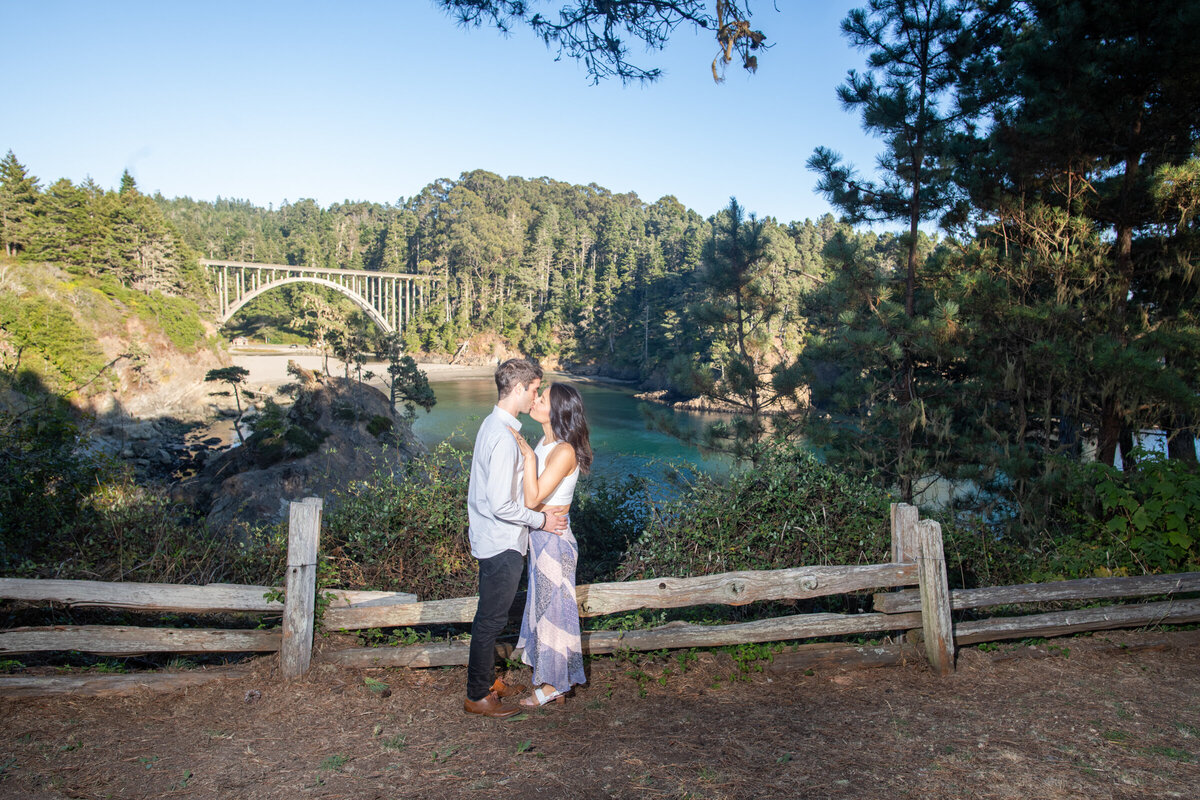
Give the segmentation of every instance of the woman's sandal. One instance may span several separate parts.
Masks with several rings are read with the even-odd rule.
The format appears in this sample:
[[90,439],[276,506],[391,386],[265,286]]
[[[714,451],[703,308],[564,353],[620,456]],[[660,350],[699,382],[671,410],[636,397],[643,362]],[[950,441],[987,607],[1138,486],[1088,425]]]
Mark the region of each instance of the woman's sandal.
[[549,692],[544,692],[542,686],[537,686],[530,697],[523,698],[519,701],[519,705],[529,708],[539,707],[553,701],[559,704],[565,703],[566,693],[553,689]]

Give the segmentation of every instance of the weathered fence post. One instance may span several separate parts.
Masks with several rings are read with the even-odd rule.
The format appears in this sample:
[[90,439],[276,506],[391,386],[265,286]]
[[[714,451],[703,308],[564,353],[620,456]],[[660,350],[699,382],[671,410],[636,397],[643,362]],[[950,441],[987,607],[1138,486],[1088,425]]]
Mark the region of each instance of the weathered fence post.
[[916,559],[917,553],[916,539],[919,514],[917,507],[909,504],[899,503],[891,503],[891,529],[892,563],[911,563]]
[[[913,563],[917,556],[916,530],[919,519],[919,511],[917,507],[907,503],[891,503],[890,508],[891,554],[891,563]],[[920,629],[906,631],[905,640],[910,645],[917,645],[920,640]]]
[[300,501],[291,502],[289,508],[288,564],[286,580],[280,661],[282,675],[286,678],[297,677],[305,673],[310,665],[314,627],[316,564],[323,503],[322,498],[310,497]]
[[954,671],[955,646],[951,615],[951,605],[940,524],[932,520],[923,520],[917,524],[917,554],[919,589],[926,653],[931,666],[937,675],[944,676]]

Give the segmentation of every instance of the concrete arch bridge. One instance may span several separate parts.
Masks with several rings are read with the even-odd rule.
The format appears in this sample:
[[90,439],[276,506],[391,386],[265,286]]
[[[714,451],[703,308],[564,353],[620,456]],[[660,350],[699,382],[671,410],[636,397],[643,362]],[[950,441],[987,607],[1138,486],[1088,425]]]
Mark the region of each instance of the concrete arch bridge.
[[257,296],[281,286],[296,283],[311,283],[335,289],[350,298],[385,332],[404,332],[417,312],[424,308],[426,287],[434,280],[430,276],[345,269],[322,269],[284,265],[200,259],[200,264],[206,269],[216,288],[221,325],[226,324],[236,312]]

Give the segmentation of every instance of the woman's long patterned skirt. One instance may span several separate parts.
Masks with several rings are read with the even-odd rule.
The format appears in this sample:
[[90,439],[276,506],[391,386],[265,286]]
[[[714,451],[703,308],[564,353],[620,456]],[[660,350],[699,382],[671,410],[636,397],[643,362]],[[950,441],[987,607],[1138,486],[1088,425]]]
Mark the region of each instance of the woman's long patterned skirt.
[[565,693],[574,685],[585,683],[575,582],[578,546],[569,526],[561,536],[541,530],[531,531],[527,597],[518,646],[525,648],[521,659],[533,668],[533,685],[549,684]]

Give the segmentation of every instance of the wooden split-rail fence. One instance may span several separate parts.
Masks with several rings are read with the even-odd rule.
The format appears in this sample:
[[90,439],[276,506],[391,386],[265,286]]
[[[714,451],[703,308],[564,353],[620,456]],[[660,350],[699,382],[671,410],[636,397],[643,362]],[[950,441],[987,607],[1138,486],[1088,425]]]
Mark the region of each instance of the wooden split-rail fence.
[[[757,601],[798,600],[878,589],[872,612],[852,614],[808,613],[722,625],[703,625],[675,622],[652,629],[583,632],[585,654],[719,646],[869,634],[905,633],[906,644],[869,647],[800,648],[776,657],[797,666],[858,661],[865,665],[894,663],[915,654],[913,642],[923,641],[925,658],[938,675],[953,671],[956,646],[1005,639],[1056,636],[1085,631],[1200,621],[1200,599],[1180,596],[1200,592],[1200,573],[1090,579],[960,590],[949,590],[940,525],[920,518],[916,507],[897,503],[891,511],[892,562],[884,564],[797,567],[770,571],[743,571],[688,578],[659,578],[576,587],[581,617],[709,604],[742,605]],[[81,581],[0,579],[0,599],[194,614],[240,612],[283,616],[280,630],[248,630],[141,627],[100,625],[27,627],[0,631],[0,655],[47,651],[75,651],[112,656],[158,653],[278,652],[284,677],[302,676],[311,661],[316,606],[316,571],[322,500],[310,497],[290,504],[288,566],[282,602],[272,599],[280,591],[269,587],[216,584],[201,586]],[[332,631],[470,623],[475,611],[477,597],[420,602],[411,593],[329,590],[321,624]],[[454,640],[390,647],[355,647],[324,651],[327,661],[353,667],[427,667],[466,664],[470,642]],[[1166,600],[953,622],[952,610],[1038,603],[1158,596]],[[96,678],[34,678],[13,676],[0,678],[0,695],[93,689]],[[197,676],[187,672],[162,675],[164,685],[190,685]],[[112,676],[121,686],[146,686],[154,677]],[[512,656],[512,645],[499,644],[500,655]]]

